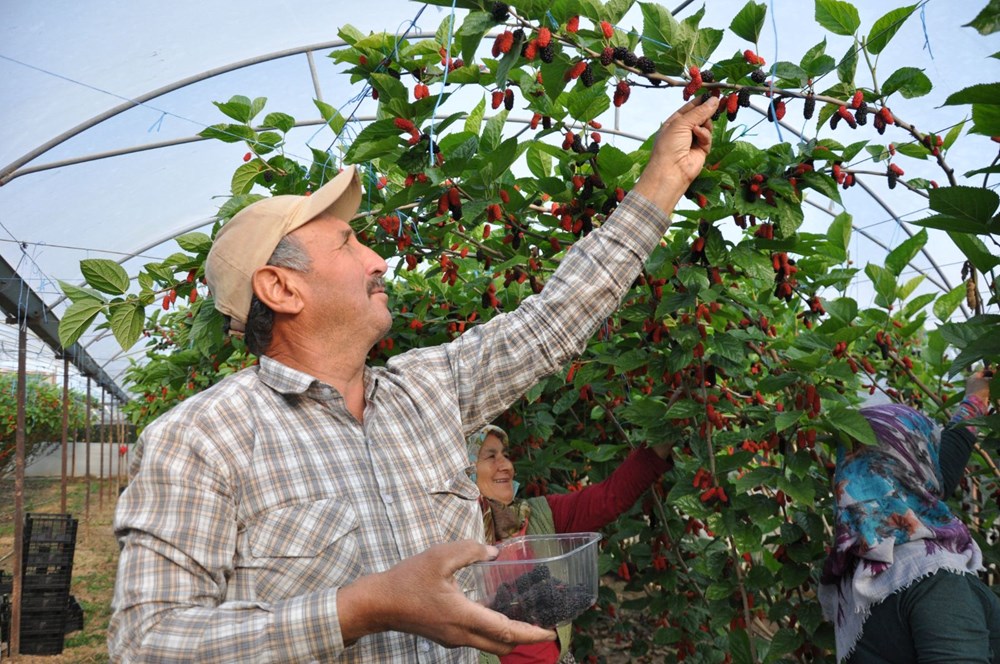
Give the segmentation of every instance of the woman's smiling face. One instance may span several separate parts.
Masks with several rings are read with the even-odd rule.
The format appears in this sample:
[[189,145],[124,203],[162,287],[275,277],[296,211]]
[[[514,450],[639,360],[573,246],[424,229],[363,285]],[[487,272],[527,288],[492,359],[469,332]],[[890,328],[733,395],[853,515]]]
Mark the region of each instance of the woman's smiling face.
[[486,437],[480,449],[476,465],[476,481],[481,493],[488,498],[495,500],[505,505],[511,504],[514,497],[514,468],[508,456],[503,442],[497,435],[490,433]]

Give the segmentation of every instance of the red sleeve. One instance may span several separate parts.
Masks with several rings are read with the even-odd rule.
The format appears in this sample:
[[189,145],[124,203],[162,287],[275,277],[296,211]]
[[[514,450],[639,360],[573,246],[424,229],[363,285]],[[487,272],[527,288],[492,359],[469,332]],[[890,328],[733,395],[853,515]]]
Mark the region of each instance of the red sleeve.
[[513,651],[506,655],[500,657],[501,664],[556,664],[560,656],[560,648],[557,641],[545,642],[518,645]]
[[556,533],[596,531],[615,519],[634,504],[638,499],[671,465],[658,457],[650,448],[641,448],[633,451],[619,467],[604,481],[567,494],[551,494],[545,496],[552,511]]

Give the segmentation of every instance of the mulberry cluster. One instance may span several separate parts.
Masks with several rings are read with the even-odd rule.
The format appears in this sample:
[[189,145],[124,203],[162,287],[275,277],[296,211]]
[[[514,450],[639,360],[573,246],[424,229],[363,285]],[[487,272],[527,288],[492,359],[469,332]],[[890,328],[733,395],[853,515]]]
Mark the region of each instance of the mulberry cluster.
[[805,119],[811,119],[815,111],[816,101],[815,96],[811,93],[806,96],[804,104],[803,113]]
[[496,1],[492,4],[491,11],[491,15],[494,21],[498,22],[498,23],[506,21],[510,17],[509,10],[509,6],[503,2]]
[[653,60],[647,57],[643,56],[637,58],[635,65],[643,74],[650,74],[655,72],[656,66]]
[[613,99],[613,103],[615,107],[620,107],[627,101],[630,95],[630,87],[627,81],[621,79],[616,86]]
[[588,588],[580,584],[570,586],[560,580],[550,576],[546,567],[539,566],[518,577],[511,583],[504,583],[497,589],[494,599],[489,608],[502,613],[512,619],[538,625],[549,628],[571,620],[592,604],[591,594]]

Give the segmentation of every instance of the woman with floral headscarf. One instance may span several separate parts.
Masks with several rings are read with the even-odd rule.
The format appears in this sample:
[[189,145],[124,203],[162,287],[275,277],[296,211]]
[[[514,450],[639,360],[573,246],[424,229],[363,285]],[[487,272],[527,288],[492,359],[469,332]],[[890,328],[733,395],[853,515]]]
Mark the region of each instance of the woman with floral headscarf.
[[957,486],[975,441],[975,429],[960,422],[987,413],[990,381],[982,371],[967,379],[965,397],[945,430],[920,413],[898,403],[860,409],[875,433],[876,445],[839,451],[834,480],[836,505],[835,544],[824,566],[819,595],[825,616],[835,623],[837,659],[855,664],[910,662],[1000,662],[1000,601],[975,574],[982,568],[982,553],[966,527],[944,503]]
[[[672,444],[666,443],[634,450],[618,468],[605,481],[565,494],[554,494],[524,499],[516,498],[518,484],[514,478],[514,467],[509,458],[508,437],[503,428],[488,426],[468,439],[469,458],[474,467],[473,478],[480,489],[486,542],[492,544],[513,536],[594,531],[605,526],[631,507],[638,499],[672,464],[668,457]],[[568,653],[571,625],[567,623],[557,628],[559,641],[520,645],[498,660],[503,664],[555,663]],[[480,664],[498,661],[497,656],[481,653]]]

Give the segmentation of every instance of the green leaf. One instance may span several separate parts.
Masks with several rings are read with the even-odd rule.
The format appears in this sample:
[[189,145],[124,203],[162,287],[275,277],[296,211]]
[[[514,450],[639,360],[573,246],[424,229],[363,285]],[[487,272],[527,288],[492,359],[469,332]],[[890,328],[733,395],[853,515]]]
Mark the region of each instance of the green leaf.
[[401,100],[405,103],[408,99],[408,91],[401,81],[391,75],[382,73],[372,73],[369,79],[372,85],[378,92],[382,103],[386,103],[392,100]]
[[988,223],[1000,205],[1000,195],[991,190],[977,187],[958,186],[932,189],[929,192],[929,208],[946,216],[978,222],[984,224]]
[[498,64],[495,76],[496,85],[501,88],[506,88],[509,73],[511,69],[520,57],[520,51],[523,40],[515,40],[514,44],[508,52],[503,55]]
[[266,98],[258,97],[252,101],[247,97],[241,95],[237,95],[230,98],[229,102],[212,102],[224,114],[228,117],[242,123],[248,124],[263,108],[266,102]]
[[950,148],[961,134],[964,128],[965,123],[964,121],[957,124],[950,129],[943,140],[943,149],[946,150]]
[[873,285],[878,296],[877,303],[884,307],[892,305],[895,299],[896,287],[896,281],[893,274],[887,269],[872,263],[868,263],[865,268],[865,273],[872,279]]
[[465,123],[464,130],[475,134],[478,136],[481,130],[481,124],[485,114],[486,100],[484,96],[467,117]]
[[262,125],[265,127],[271,127],[277,129],[285,134],[295,126],[295,119],[291,116],[287,114],[278,112],[273,112],[266,115]]
[[330,127],[334,134],[340,134],[346,122],[342,115],[332,106],[319,100],[314,100],[314,103],[329,127]]
[[732,658],[732,664],[753,664],[754,661],[751,653],[749,639],[746,630],[742,629],[734,629],[729,631],[728,638],[728,650]]
[[184,234],[175,238],[179,246],[186,251],[196,254],[202,253],[206,253],[210,250],[212,243],[211,238],[206,234],[199,232],[193,232]]
[[943,105],[979,104],[990,104],[995,105],[1000,104],[1000,82],[978,84],[965,88],[948,96]]
[[903,242],[886,256],[885,265],[895,276],[899,276],[909,263],[926,244],[928,237],[926,231],[922,229],[917,233]]
[[912,67],[903,67],[892,73],[882,86],[883,95],[888,96],[897,91],[906,99],[927,95],[932,89],[932,83],[922,70]]
[[1000,0],[991,0],[988,4],[974,19],[963,27],[973,27],[982,35],[988,35],[997,32],[1000,28]]
[[127,273],[117,262],[106,259],[85,259],[80,262],[81,271],[88,285],[101,292],[114,295],[124,294],[128,289],[130,281]]
[[801,85],[805,83],[809,76],[804,69],[790,62],[781,61],[775,64],[775,75],[779,78],[784,80],[795,81]]
[[903,285],[898,288],[896,296],[900,301],[906,300],[913,291],[926,279],[926,275],[919,275],[912,278]]
[[932,308],[933,313],[940,321],[944,322],[948,320],[965,297],[966,291],[966,287],[964,283],[937,298]]
[[588,88],[578,84],[570,93],[566,106],[572,118],[584,122],[589,122],[603,113],[610,107],[611,103],[606,90],[603,86],[596,85]]
[[123,350],[131,348],[141,336],[145,322],[145,314],[144,309],[136,299],[111,305],[110,310],[110,326],[116,339]]
[[780,628],[774,635],[771,640],[771,644],[765,662],[772,662],[779,661],[781,656],[794,651],[802,645],[803,641],[803,636],[793,629],[787,628]]
[[754,44],[758,42],[759,36],[764,24],[767,8],[765,3],[756,3],[751,0],[739,11],[733,19],[729,27],[731,31],[741,38]]
[[249,193],[253,186],[256,177],[262,173],[265,167],[259,160],[253,160],[239,166],[234,173],[231,182],[231,191],[234,196],[243,195]]
[[217,124],[207,127],[199,132],[198,136],[206,138],[211,138],[228,143],[234,143],[243,141],[251,143],[256,143],[256,133],[250,126],[234,124]]
[[974,126],[972,131],[976,133],[988,136],[995,136],[1000,135],[1000,106],[983,104],[973,104],[972,111],[972,115]]
[[826,412],[825,418],[835,429],[855,440],[867,445],[874,445],[876,441],[874,432],[868,422],[857,410],[841,406],[838,406]]
[[530,172],[539,179],[548,177],[551,173],[552,165],[552,157],[547,153],[538,148],[537,144],[530,144],[526,154],[526,162]]
[[597,161],[600,172],[605,181],[610,181],[628,172],[634,166],[634,160],[621,150],[613,145],[608,144],[602,146],[598,155]]
[[853,36],[860,25],[860,18],[855,6],[842,0],[816,0],[815,7],[815,19],[822,27],[835,34],[847,36]]
[[888,43],[898,31],[909,16],[914,12],[918,5],[911,5],[891,10],[877,20],[873,25],[865,44],[867,51],[872,54],[878,54],[882,52]]
[[941,215],[933,215],[933,216],[915,220],[908,220],[908,223],[918,226],[943,230],[951,232],[975,234],[985,233],[989,230],[986,225],[980,222],[962,219]]
[[970,261],[976,269],[986,274],[1000,263],[1000,257],[992,253],[978,237],[972,235],[949,232],[949,236],[962,252]]
[[835,217],[828,228],[826,237],[830,244],[840,250],[838,257],[842,254],[845,259],[852,232],[852,219],[850,214],[843,212]]
[[59,323],[59,335],[60,343],[64,349],[70,348],[89,327],[103,307],[103,303],[89,299],[84,299],[70,305],[64,313]]
[[495,150],[498,146],[502,137],[503,128],[509,113],[505,109],[488,119],[483,130],[480,145],[480,150],[484,152]]
[[855,88],[854,81],[857,67],[858,57],[858,48],[856,42],[850,46],[845,54],[837,65],[838,77],[839,81],[851,88]]
[[64,293],[71,302],[76,302],[82,300],[90,300],[102,303],[106,302],[100,293],[95,290],[85,288],[81,288],[60,280],[59,283],[60,287]]
[[200,352],[203,357],[209,357],[224,343],[223,322],[223,315],[215,309],[211,298],[206,298],[196,303],[197,309],[193,317],[190,335],[191,342],[194,348]]

